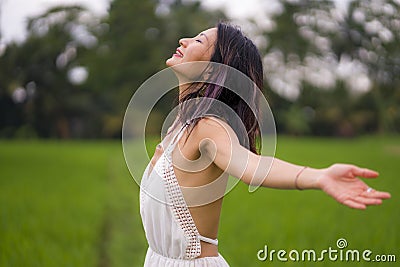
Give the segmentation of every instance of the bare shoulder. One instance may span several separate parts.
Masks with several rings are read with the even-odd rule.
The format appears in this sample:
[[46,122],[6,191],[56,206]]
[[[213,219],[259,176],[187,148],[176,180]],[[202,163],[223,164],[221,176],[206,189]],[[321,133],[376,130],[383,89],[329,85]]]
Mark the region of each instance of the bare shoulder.
[[200,120],[195,127],[193,131],[198,139],[199,137],[199,141],[209,139],[216,141],[225,142],[229,141],[231,142],[237,140],[237,136],[229,124],[221,119],[213,117],[205,117]]

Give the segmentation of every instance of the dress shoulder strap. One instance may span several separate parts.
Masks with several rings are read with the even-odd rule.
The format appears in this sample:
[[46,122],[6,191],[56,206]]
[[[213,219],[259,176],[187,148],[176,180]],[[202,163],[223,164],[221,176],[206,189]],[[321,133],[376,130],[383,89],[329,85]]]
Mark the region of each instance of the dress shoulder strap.
[[182,136],[184,132],[184,129],[190,124],[189,121],[188,121],[184,123],[180,128],[174,135],[171,139],[171,140],[166,149],[166,154],[169,156],[175,147],[176,143],[179,141]]

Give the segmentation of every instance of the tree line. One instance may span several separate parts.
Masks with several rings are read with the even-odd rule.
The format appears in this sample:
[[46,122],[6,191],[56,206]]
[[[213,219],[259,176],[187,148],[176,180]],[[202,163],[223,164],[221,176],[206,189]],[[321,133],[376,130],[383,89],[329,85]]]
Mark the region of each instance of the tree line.
[[[227,18],[222,10],[205,10],[198,1],[113,0],[110,5],[108,15],[104,17],[95,16],[81,6],[60,6],[51,8],[38,16],[30,18],[27,25],[28,35],[22,43],[10,43],[0,53],[0,138],[28,137],[49,138],[120,138],[124,112],[133,93],[147,78],[165,67],[165,61],[177,47],[179,38],[193,35]],[[301,1],[281,1],[281,10],[273,15],[268,24],[249,19],[246,23],[250,37],[255,40],[264,59],[265,75],[264,93],[270,104],[275,117],[279,133],[335,136],[353,136],[368,133],[398,133],[400,129],[400,13],[398,1],[383,0],[353,1],[346,12],[338,12],[331,1]],[[157,105],[152,115],[152,120],[161,122],[177,96],[172,93],[166,95]],[[148,131],[154,133],[159,132],[159,123],[152,123]]]

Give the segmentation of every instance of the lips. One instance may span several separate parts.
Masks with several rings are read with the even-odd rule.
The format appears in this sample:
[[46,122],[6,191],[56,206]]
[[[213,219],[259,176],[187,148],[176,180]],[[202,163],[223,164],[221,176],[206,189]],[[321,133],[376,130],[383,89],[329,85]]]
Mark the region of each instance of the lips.
[[175,56],[179,57],[183,57],[183,55],[182,51],[178,48],[177,50],[176,48],[176,51],[174,55]]

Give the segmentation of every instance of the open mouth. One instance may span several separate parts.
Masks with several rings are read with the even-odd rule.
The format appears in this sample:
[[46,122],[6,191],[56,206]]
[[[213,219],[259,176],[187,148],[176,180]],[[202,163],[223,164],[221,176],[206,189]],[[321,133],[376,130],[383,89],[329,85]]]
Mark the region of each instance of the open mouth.
[[178,49],[176,49],[176,51],[174,55],[174,56],[183,57],[183,53]]

